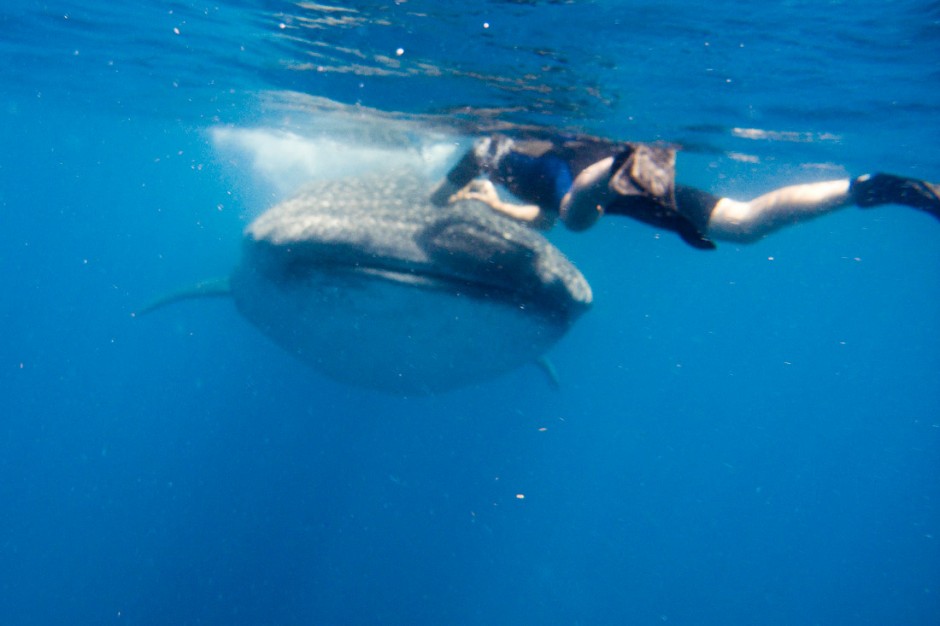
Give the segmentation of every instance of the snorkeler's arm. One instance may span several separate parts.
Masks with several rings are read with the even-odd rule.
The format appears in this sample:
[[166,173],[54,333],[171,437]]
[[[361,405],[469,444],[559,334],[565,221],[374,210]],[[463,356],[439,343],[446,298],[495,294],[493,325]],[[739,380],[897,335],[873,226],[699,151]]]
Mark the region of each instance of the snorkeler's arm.
[[539,206],[532,204],[519,204],[507,202],[501,199],[493,183],[485,179],[477,179],[471,181],[449,197],[447,201],[452,203],[458,201],[473,200],[481,202],[495,210],[517,220],[537,225],[542,215],[542,211]]
[[470,148],[432,192],[430,198],[432,203],[437,206],[445,206],[453,195],[458,192],[476,178],[483,171],[475,148]]
[[607,157],[587,167],[578,174],[569,190],[562,199],[560,210],[561,219],[569,229],[577,231],[585,230],[594,224],[604,212],[604,208],[616,194],[610,189],[610,182],[612,174],[613,157]]

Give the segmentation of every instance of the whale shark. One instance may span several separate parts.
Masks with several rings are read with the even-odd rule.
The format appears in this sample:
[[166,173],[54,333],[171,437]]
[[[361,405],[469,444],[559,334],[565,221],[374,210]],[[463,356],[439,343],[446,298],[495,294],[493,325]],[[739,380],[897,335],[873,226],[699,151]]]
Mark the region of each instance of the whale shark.
[[278,345],[319,372],[338,381],[399,394],[431,394],[485,381],[528,363],[536,363],[592,304],[591,287],[575,266],[541,234],[471,199],[440,207],[430,204],[429,191],[433,182],[421,171],[405,169],[309,183],[292,197],[265,211],[245,228],[240,261],[227,279],[200,284],[197,288],[160,299],[144,310],[149,311],[184,298],[200,296],[230,296],[241,314]]

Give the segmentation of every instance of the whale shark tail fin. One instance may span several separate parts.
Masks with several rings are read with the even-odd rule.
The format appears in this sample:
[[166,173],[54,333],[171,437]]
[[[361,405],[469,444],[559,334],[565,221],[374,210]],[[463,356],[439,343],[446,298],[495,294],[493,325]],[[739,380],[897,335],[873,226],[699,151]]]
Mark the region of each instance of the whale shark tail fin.
[[159,309],[183,300],[200,298],[229,297],[231,293],[228,278],[219,278],[199,282],[191,287],[165,295],[154,300],[136,312],[135,316],[145,315]]

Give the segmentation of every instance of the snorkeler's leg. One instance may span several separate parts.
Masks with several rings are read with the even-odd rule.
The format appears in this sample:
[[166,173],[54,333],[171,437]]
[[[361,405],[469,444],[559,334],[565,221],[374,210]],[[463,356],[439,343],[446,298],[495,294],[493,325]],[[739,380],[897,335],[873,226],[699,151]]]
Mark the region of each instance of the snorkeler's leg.
[[742,242],[752,242],[785,226],[799,223],[850,205],[854,201],[849,178],[830,181],[790,186],[767,193],[749,201],[738,201],[727,198],[720,198],[712,210],[707,222],[706,235],[715,239]]
[[940,219],[940,185],[920,180],[881,173],[859,176],[851,182],[850,192],[852,199],[859,207],[866,208],[887,204],[896,204],[908,206],[925,211]]
[[784,226],[801,222],[853,204],[865,208],[889,204],[905,205],[927,212],[940,219],[940,185],[910,178],[880,173],[859,177],[853,180],[846,179],[786,187],[744,202],[723,198],[716,204],[708,220],[707,234],[712,238],[744,242],[754,241]]

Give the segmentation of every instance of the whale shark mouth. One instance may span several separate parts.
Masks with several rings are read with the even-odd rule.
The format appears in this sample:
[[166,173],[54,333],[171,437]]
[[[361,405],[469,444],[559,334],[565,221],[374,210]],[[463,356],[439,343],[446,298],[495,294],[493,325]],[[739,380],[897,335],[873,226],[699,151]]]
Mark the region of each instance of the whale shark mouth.
[[527,242],[519,242],[501,233],[482,232],[462,219],[449,219],[445,217],[411,237],[414,249],[402,246],[400,255],[379,254],[368,246],[332,241],[306,241],[283,245],[248,238],[245,255],[268,279],[285,287],[301,287],[330,275],[335,281],[342,277],[351,284],[383,281],[411,288],[429,290],[461,297],[483,299],[534,309],[570,322],[590,305],[590,290],[576,291],[566,277],[558,275],[558,269]]
[[336,275],[347,274],[351,277],[380,280],[412,287],[430,289],[458,294],[479,295],[490,297],[506,296],[499,299],[513,300],[516,293],[498,284],[481,281],[473,281],[450,274],[431,271],[427,268],[411,269],[404,267],[396,267],[392,262],[386,265],[379,264],[330,265],[315,264],[302,269],[293,269],[289,270],[298,280],[302,280],[314,272],[322,272]]
[[334,282],[345,279],[348,284],[347,288],[354,288],[357,284],[364,287],[374,281],[380,281],[406,288],[433,291],[454,296],[500,302],[513,306],[538,310],[548,315],[566,318],[571,314],[565,301],[522,289],[522,285],[508,285],[495,280],[486,280],[484,276],[473,278],[440,270],[434,266],[413,267],[390,260],[384,263],[371,260],[367,263],[340,264],[334,263],[295,263],[285,268],[282,278],[285,286],[292,285],[303,287],[323,276],[329,276]]

